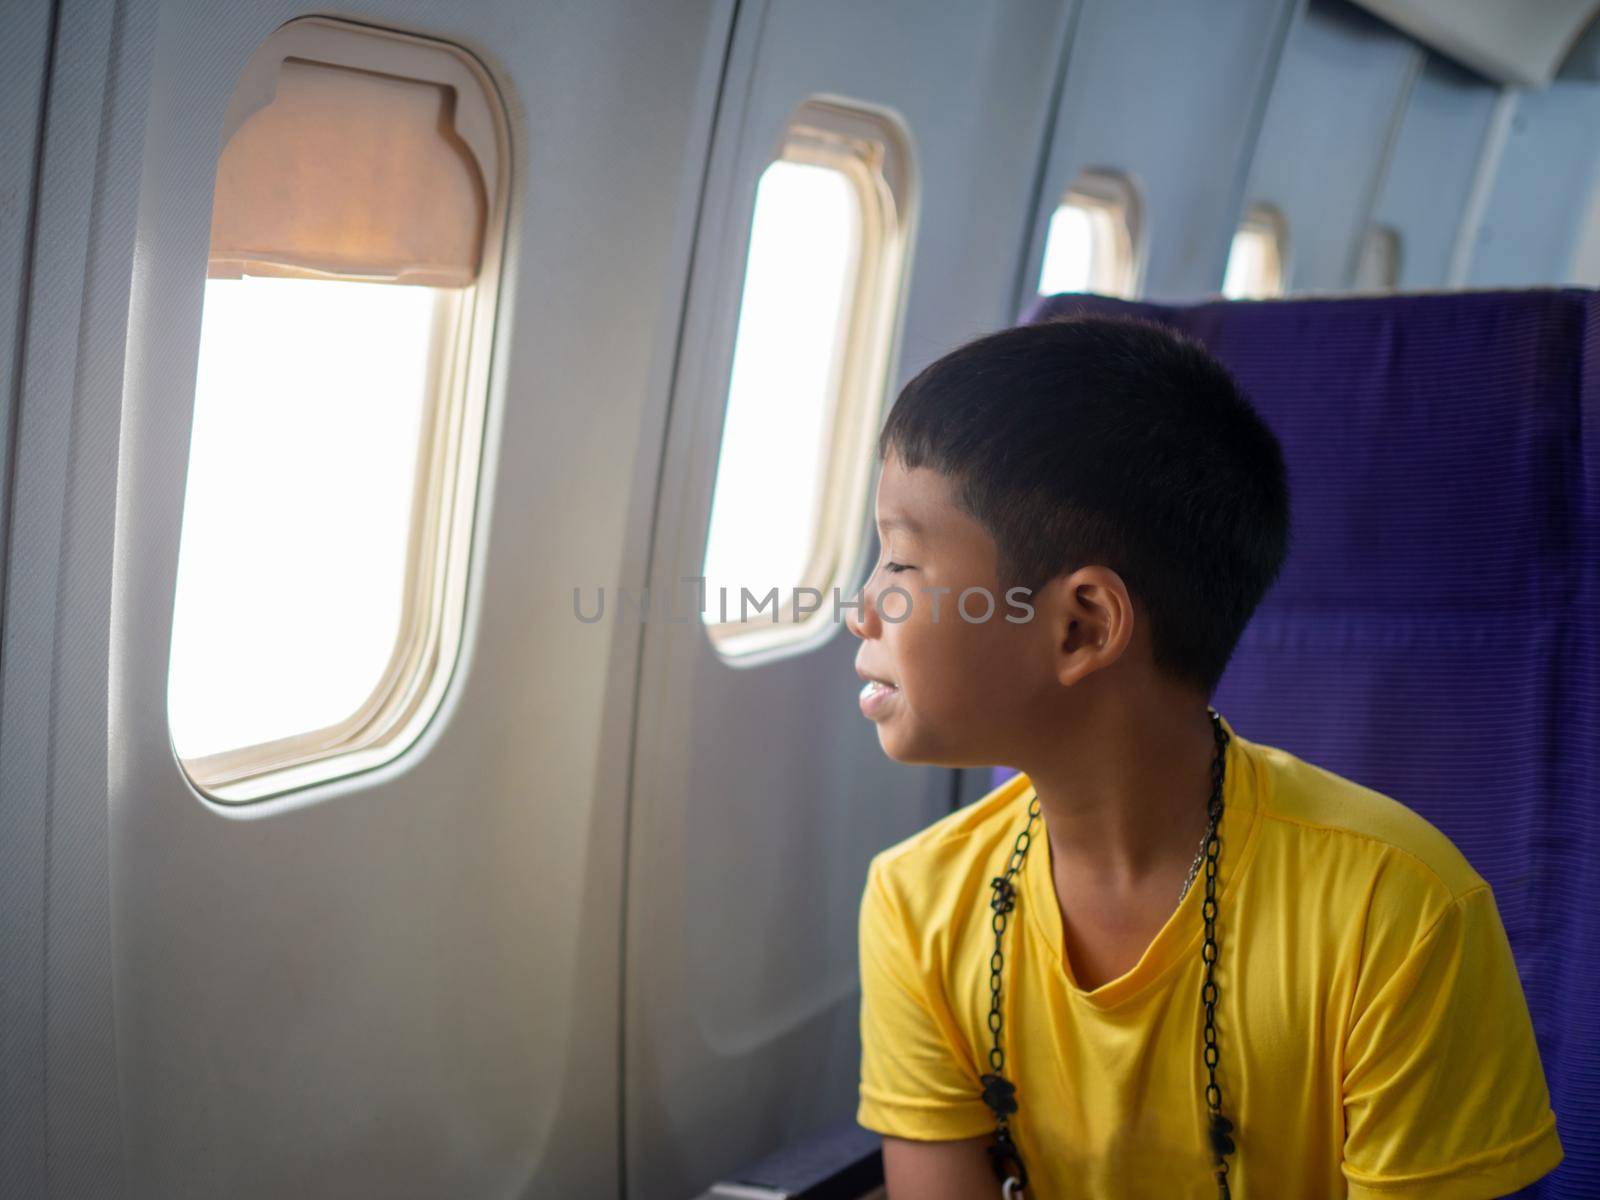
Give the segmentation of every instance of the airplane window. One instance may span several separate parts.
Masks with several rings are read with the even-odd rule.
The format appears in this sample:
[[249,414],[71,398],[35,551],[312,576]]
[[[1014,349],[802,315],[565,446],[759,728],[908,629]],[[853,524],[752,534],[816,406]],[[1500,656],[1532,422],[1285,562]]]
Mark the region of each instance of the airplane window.
[[217,176],[177,574],[168,683],[168,726],[178,759],[197,788],[226,803],[255,799],[387,762],[412,742],[437,705],[459,644],[471,510],[486,392],[487,344],[503,207],[504,122],[479,67],[446,44],[321,18],[283,25],[251,58],[236,90]]
[[1397,284],[1401,259],[1401,239],[1397,230],[1386,226],[1373,226],[1364,238],[1354,282],[1354,290],[1361,292],[1382,292],[1394,290]]
[[703,571],[706,580],[702,618],[717,649],[731,659],[824,636],[832,626],[832,588],[844,591],[864,539],[859,527],[867,499],[872,445],[888,380],[912,202],[906,137],[895,119],[873,110],[813,99],[802,105],[788,126],[780,155],[763,170],[756,191]]
[[1124,178],[1106,172],[1090,172],[1079,178],[1052,215],[1047,232],[1044,256],[1037,291],[1041,296],[1081,291],[1132,299],[1137,293],[1137,205],[1134,190]]
[[1223,295],[1231,299],[1265,299],[1284,294],[1287,244],[1287,228],[1279,213],[1267,206],[1259,205],[1251,208],[1233,238],[1223,284]]

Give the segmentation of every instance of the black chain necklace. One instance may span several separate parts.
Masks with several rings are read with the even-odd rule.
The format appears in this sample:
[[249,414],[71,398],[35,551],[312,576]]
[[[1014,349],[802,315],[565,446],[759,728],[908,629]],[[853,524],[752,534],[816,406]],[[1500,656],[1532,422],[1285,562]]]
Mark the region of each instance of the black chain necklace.
[[[1000,1046],[1001,1018],[1000,998],[1003,963],[1001,939],[1016,898],[1012,878],[1024,861],[1031,843],[1033,826],[1041,814],[1037,793],[1029,805],[1029,823],[1018,836],[1005,873],[991,880],[995,949],[990,962],[991,1009],[987,1023],[995,1041],[989,1055],[993,1073],[982,1075],[984,1103],[996,1114],[997,1126],[996,1142],[987,1149],[1005,1200],[1020,1197],[1028,1183],[1028,1172],[1008,1128],[1008,1115],[1016,1112],[1015,1085],[1004,1077],[1004,1053]],[[1215,1076],[1218,1056],[1214,1018],[1218,989],[1212,973],[1218,956],[1215,938],[1217,857],[1221,843],[1217,833],[1222,818],[1225,751],[1229,738],[1218,713],[1208,706],[1216,747],[1205,840],[1206,892],[1203,907],[1205,930],[1201,953],[1206,972],[1200,998],[1205,1011],[1203,1058],[1209,1075],[1204,1097],[1210,1114],[1209,1139],[1213,1155],[1219,1200],[1230,1200],[1228,1155],[1234,1153],[1233,1125],[1221,1112],[1221,1094]]]

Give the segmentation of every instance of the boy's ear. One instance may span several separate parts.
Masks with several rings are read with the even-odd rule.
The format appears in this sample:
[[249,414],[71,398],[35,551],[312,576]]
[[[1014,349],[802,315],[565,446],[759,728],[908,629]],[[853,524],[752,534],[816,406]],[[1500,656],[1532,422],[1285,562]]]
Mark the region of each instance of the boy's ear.
[[1072,685],[1119,660],[1131,644],[1137,619],[1131,596],[1118,573],[1102,566],[1087,566],[1047,584],[1035,604],[1049,624],[1056,657],[1055,674],[1064,687]]

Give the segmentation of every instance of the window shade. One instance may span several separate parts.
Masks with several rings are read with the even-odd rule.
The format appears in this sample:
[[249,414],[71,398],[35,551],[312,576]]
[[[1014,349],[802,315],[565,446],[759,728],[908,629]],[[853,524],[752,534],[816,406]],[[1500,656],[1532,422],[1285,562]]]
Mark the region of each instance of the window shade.
[[456,131],[456,90],[452,86],[288,57],[279,68],[273,100],[247,117],[228,139],[219,166],[214,205],[209,275],[235,278],[241,274],[330,276],[438,286],[468,286],[478,277],[487,207],[486,185],[472,152]]

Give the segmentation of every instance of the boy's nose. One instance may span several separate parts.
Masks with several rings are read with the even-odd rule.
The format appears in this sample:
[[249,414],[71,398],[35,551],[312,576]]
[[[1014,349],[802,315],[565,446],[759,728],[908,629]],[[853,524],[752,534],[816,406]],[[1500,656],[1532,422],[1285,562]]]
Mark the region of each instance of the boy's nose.
[[854,636],[863,640],[876,635],[878,624],[878,616],[876,610],[876,598],[869,579],[859,590],[856,598],[859,602],[859,607],[853,605],[845,609],[845,622],[848,629]]

